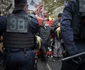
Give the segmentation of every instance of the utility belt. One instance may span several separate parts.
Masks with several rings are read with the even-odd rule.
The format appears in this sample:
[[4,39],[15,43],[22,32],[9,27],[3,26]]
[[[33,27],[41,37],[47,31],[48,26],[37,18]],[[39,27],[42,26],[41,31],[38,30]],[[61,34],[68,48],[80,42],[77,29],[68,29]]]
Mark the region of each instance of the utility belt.
[[13,53],[23,52],[25,57],[29,56],[27,54],[28,51],[32,51],[32,48],[3,48],[3,58],[5,59],[6,58],[6,54]]
[[33,49],[31,48],[3,48],[3,52],[4,51],[7,53],[14,53],[21,52],[25,52],[26,54],[27,51],[31,51]]

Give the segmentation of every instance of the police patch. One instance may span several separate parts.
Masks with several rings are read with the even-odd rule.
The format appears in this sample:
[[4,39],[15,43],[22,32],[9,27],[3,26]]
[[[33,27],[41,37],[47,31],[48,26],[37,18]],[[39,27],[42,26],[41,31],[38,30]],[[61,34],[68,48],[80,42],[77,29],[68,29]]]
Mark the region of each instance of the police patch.
[[14,32],[27,33],[28,29],[28,21],[27,17],[22,16],[18,16],[12,15],[14,16],[9,16],[7,22],[7,32]]

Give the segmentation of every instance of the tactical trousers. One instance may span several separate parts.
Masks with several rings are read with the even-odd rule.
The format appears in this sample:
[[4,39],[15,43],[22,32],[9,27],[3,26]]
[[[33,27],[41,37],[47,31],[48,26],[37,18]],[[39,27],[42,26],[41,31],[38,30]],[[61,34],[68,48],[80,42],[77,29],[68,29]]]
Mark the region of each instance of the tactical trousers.
[[35,53],[32,51],[26,51],[26,52],[25,54],[22,50],[21,52],[14,52],[16,53],[11,52],[7,52],[6,55],[5,60],[6,70],[34,70],[35,58]]

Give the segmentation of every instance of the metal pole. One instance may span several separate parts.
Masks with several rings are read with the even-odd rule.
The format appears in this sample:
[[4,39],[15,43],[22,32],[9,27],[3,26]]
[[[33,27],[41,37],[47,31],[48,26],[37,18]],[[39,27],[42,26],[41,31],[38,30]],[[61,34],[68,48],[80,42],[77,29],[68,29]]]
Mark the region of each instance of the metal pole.
[[85,54],[85,52],[83,52],[72,56],[61,59],[63,61],[64,61],[77,57]]

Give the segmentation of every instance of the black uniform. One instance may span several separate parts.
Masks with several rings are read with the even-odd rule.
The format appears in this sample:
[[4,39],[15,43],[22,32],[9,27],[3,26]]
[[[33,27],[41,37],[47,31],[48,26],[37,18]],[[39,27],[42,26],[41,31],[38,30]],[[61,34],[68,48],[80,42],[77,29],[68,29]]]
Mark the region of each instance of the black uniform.
[[[85,18],[85,5],[84,7],[85,1],[83,0],[71,0],[65,7],[63,12],[61,26],[61,35],[64,42],[65,47],[69,54],[69,55],[73,55],[77,53],[85,52],[85,23],[84,18],[85,20],[84,16]],[[64,61],[62,65],[62,69],[60,70],[77,70],[77,68],[80,63],[76,64],[78,63],[75,63],[75,61],[79,62],[79,58],[75,58],[77,59],[73,59],[65,61]],[[82,56],[81,57],[82,61],[80,62],[84,62],[85,60],[85,55],[84,55]],[[84,67],[80,67],[84,69],[83,70],[85,69]],[[82,70],[81,68],[80,70]]]
[[[0,20],[1,24],[0,22],[0,35],[3,35],[4,39],[3,43],[5,55],[5,61],[6,69],[9,70],[34,70],[35,54],[36,53],[32,50],[36,48],[35,45],[36,40],[34,35],[36,34],[38,30],[38,25],[39,27],[37,20],[35,18],[31,17],[23,10],[19,8],[15,8],[13,12],[13,13],[10,14],[2,20]],[[25,0],[15,0],[15,5],[16,3],[18,4],[23,3],[27,3],[27,1]]]

